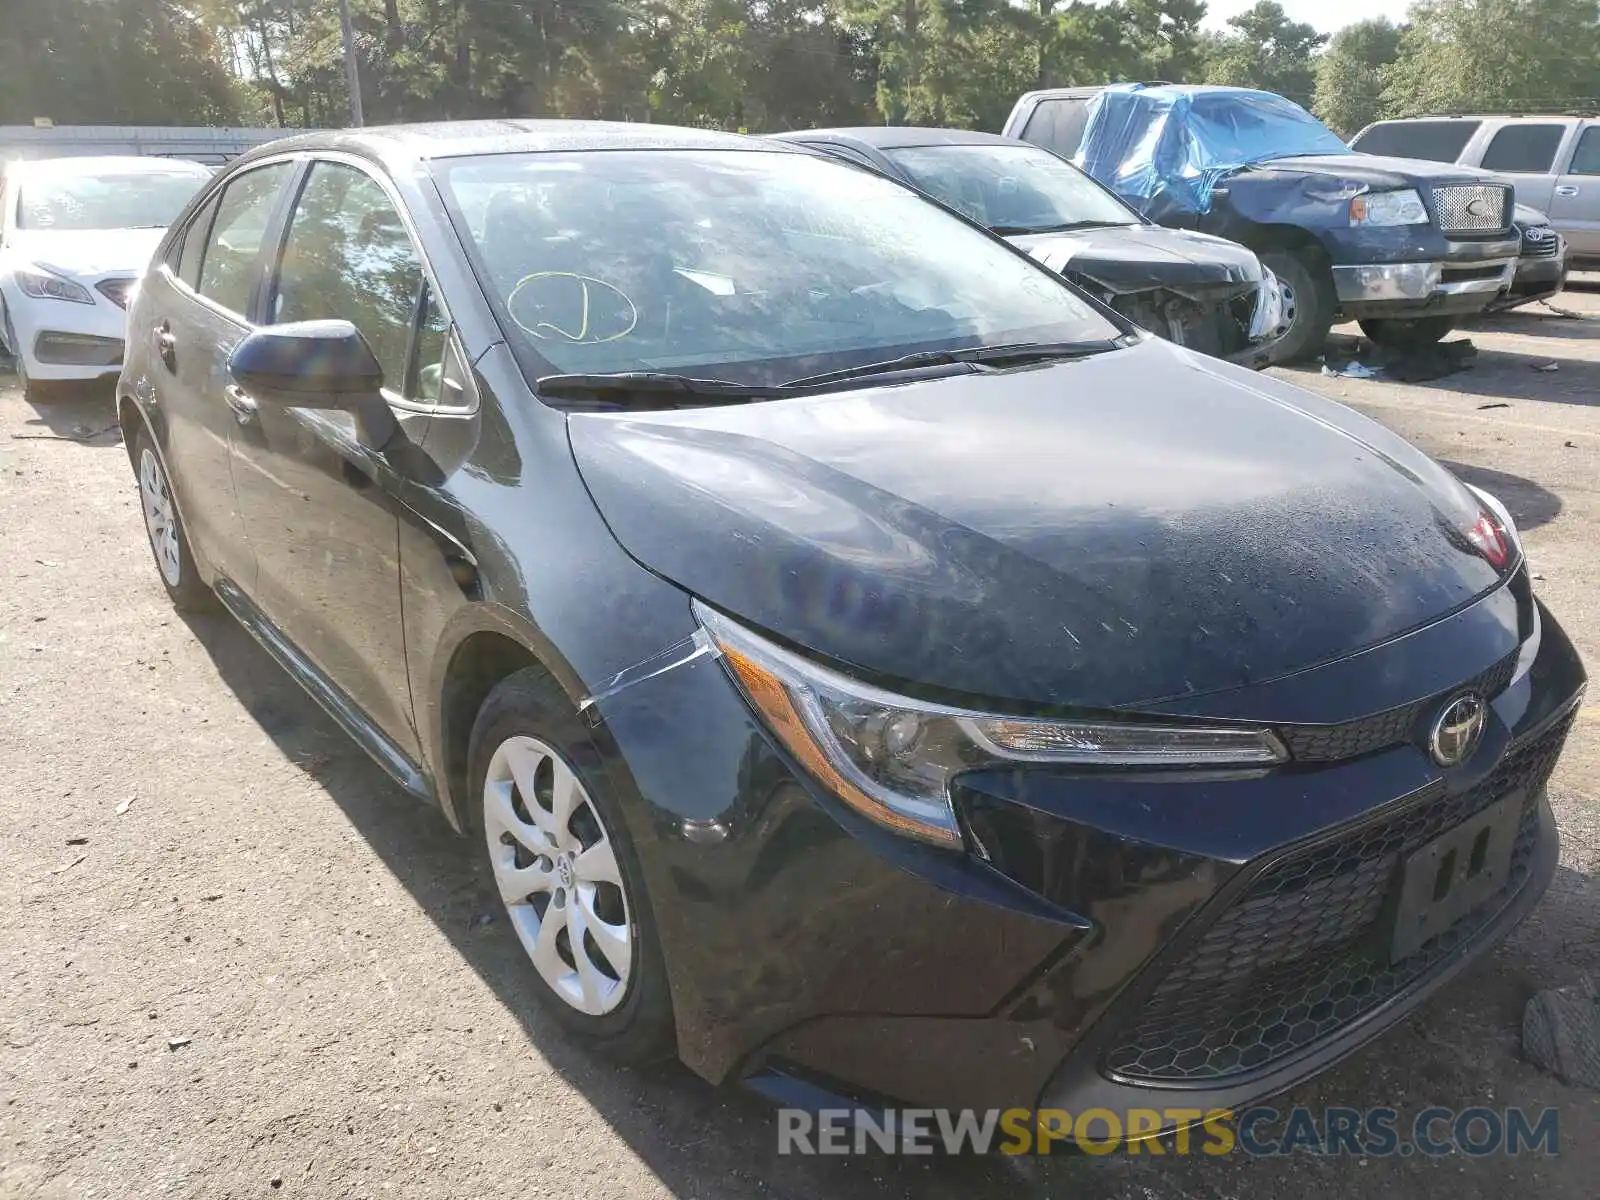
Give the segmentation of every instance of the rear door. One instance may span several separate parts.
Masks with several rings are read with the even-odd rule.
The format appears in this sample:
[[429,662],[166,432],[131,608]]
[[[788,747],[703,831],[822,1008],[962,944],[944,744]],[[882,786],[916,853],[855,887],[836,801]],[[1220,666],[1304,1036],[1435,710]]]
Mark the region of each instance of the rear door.
[[[234,473],[246,530],[258,563],[251,599],[322,675],[407,757],[418,759],[405,657],[398,555],[398,491],[406,488],[389,455],[364,442],[351,413],[261,405],[233,427]],[[334,318],[351,321],[364,336],[384,370],[384,391],[410,443],[423,442],[447,340],[448,322],[398,201],[375,170],[352,160],[319,157],[312,164],[289,213],[279,253],[264,290],[263,324]]]
[[248,317],[260,279],[265,237],[297,165],[286,159],[249,169],[230,179],[220,192],[196,212],[173,248],[177,255],[147,279],[152,294],[136,306],[144,327],[129,330],[129,338],[149,339],[147,378],[161,427],[169,472],[191,540],[201,555],[228,579],[247,587],[255,568],[239,515],[229,460],[229,436],[236,419],[227,402],[227,357],[249,329]]
[[1547,211],[1554,225],[1568,241],[1570,255],[1588,259],[1600,259],[1600,122],[1584,121],[1562,172],[1557,176]]
[[1517,201],[1547,212],[1551,202],[1557,158],[1567,145],[1571,124],[1564,122],[1515,121],[1504,124],[1491,135],[1477,164],[1482,168],[1509,178],[1514,183]]

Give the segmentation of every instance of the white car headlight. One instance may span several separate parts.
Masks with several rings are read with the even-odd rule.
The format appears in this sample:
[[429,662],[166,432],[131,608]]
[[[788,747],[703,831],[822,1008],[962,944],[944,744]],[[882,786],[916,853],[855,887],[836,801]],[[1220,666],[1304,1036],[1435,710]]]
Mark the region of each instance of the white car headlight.
[[1063,763],[1099,766],[1268,766],[1287,759],[1286,751],[1272,731],[1263,728],[1019,718],[948,707],[890,693],[827,668],[776,645],[696,601],[696,615],[725,658],[738,685],[770,730],[814,777],[858,813],[892,830],[938,844],[959,846],[961,838],[950,795],[950,780],[960,772],[1010,763]]
[[48,271],[19,268],[14,271],[14,276],[20,289],[28,296],[41,299],[52,299],[75,303],[93,304],[94,300],[87,288],[77,282]]
[[1419,194],[1414,188],[1358,195],[1349,201],[1349,218],[1351,226],[1398,226],[1429,223],[1429,216]]

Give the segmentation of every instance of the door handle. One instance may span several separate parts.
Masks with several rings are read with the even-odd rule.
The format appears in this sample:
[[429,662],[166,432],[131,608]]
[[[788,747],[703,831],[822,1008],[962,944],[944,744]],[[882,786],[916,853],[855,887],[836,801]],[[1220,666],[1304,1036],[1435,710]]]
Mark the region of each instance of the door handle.
[[1554,194],[1558,196],[1570,198],[1580,195],[1580,187],[1573,185],[1559,185],[1554,188]]
[[259,409],[256,400],[236,384],[228,384],[224,389],[224,399],[240,425],[248,425],[257,417]]
[[164,321],[152,331],[152,341],[158,355],[169,370],[176,370],[176,356],[177,338],[173,333],[169,322]]

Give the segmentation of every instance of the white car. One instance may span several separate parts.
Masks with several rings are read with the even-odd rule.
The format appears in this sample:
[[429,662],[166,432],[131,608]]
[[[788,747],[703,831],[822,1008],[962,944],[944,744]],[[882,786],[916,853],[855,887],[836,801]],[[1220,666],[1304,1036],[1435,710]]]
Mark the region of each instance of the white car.
[[167,227],[212,174],[203,164],[133,157],[80,157],[8,163],[0,180],[0,340],[13,359],[27,391],[35,397],[49,381],[88,380],[116,376],[123,360],[127,310],[134,289]]

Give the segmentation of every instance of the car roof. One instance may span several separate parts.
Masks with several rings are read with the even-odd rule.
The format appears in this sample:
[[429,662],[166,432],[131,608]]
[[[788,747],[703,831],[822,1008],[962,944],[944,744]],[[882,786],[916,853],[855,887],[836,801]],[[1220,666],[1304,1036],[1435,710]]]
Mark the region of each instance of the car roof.
[[772,136],[775,140],[825,142],[855,145],[879,150],[940,145],[1024,145],[1015,139],[995,134],[959,129],[905,126],[868,126],[828,128],[789,132]]
[[240,162],[292,151],[343,151],[376,159],[394,167],[406,162],[475,155],[604,150],[678,150],[701,149],[740,150],[776,150],[768,140],[716,131],[640,123],[549,119],[505,119],[392,125],[308,133],[269,142],[241,157]]
[[79,175],[144,173],[159,174],[186,173],[201,175],[210,173],[204,165],[183,160],[129,155],[131,156],[73,156],[17,160],[10,164],[13,170],[30,174]]
[[1419,114],[1411,117],[1385,119],[1373,122],[1369,128],[1381,125],[1395,125],[1425,122],[1468,121],[1482,122],[1487,121],[1554,123],[1572,122],[1595,118],[1572,113],[1554,114],[1532,114],[1528,113],[1506,114],[1472,114],[1452,113],[1448,114]]

